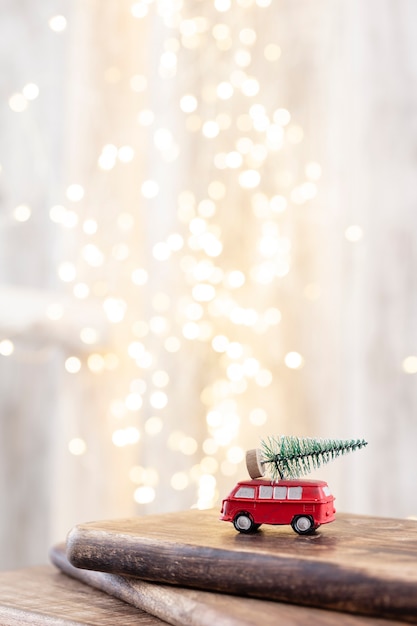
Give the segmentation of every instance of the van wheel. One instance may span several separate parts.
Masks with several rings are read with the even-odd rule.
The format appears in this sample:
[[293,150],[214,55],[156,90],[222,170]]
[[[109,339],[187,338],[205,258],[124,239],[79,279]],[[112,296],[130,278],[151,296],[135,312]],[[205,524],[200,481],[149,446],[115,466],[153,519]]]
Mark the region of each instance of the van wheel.
[[258,525],[255,525],[252,519],[248,514],[244,513],[239,513],[241,514],[236,515],[233,521],[234,526],[237,531],[243,533],[251,533],[257,530]]
[[295,532],[301,535],[313,533],[315,529],[313,519],[309,516],[295,516],[291,524],[292,527]]

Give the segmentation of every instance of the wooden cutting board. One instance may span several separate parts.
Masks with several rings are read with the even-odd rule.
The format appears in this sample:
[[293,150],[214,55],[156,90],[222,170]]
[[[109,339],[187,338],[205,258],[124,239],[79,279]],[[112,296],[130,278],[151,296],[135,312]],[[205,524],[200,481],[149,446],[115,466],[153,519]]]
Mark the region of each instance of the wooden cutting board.
[[290,527],[264,527],[254,535],[237,534],[231,523],[218,521],[218,511],[191,511],[186,512],[89,523],[78,525],[69,534],[67,541],[67,557],[75,567],[138,577],[144,580],[254,597],[367,615],[417,622],[417,523],[412,521],[338,514],[336,522],[321,527],[315,535],[296,535]]
[[163,626],[167,624],[157,618],[104,593],[88,587],[78,580],[74,580],[63,574],[50,565],[46,565],[5,572],[0,572],[0,626],[21,626],[26,623],[35,626],[107,626]]
[[152,583],[131,577],[75,568],[67,561],[64,543],[53,548],[50,554],[52,562],[65,573],[158,617],[175,626],[260,626],[276,626],[281,623],[287,626],[340,626],[341,622],[345,626],[391,626],[403,624],[402,622],[369,617],[350,615],[315,608],[298,606],[263,600],[235,596],[174,586]]

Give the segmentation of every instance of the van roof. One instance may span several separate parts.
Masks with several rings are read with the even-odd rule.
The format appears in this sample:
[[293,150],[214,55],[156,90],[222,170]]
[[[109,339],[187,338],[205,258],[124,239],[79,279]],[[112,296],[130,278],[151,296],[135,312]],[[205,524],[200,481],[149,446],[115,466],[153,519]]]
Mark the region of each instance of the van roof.
[[328,486],[326,482],[321,480],[297,479],[280,479],[276,480],[266,479],[262,479],[251,479],[238,482],[238,485],[251,486],[285,486],[289,487],[293,486],[310,487],[323,487]]

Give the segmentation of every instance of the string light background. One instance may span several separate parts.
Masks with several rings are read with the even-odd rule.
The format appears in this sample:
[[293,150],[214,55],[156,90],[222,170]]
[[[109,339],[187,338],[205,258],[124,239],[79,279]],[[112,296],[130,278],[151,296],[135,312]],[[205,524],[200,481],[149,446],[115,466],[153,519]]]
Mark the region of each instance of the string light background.
[[[386,424],[363,412],[353,350],[351,362],[344,363],[347,343],[360,341],[347,314],[360,312],[361,287],[348,282],[366,270],[370,224],[366,193],[357,201],[354,182],[364,191],[359,167],[350,180],[343,171],[344,159],[335,157],[334,128],[340,145],[362,141],[358,122],[343,127],[343,73],[329,59],[340,14],[353,18],[345,3],[274,2],[270,0],[144,0],[137,2],[54,2],[7,8],[15,39],[3,42],[3,52],[9,51],[1,112],[5,141],[2,153],[2,305],[0,349],[5,398],[2,402],[4,493],[16,482],[16,496],[9,496],[15,518],[21,516],[25,538],[23,560],[35,559],[43,545],[62,538],[73,523],[86,519],[218,506],[221,497],[245,474],[244,453],[269,434],[373,438],[375,446],[387,444]],[[367,459],[357,457],[326,475],[346,509],[387,514],[388,501],[382,493],[370,503],[371,482],[359,492],[363,472],[378,455],[371,452]],[[416,356],[399,341],[390,362],[403,382],[416,371]],[[348,200],[340,196],[343,189],[351,189]],[[408,467],[398,472],[405,483]],[[407,502],[401,514],[414,512]]]

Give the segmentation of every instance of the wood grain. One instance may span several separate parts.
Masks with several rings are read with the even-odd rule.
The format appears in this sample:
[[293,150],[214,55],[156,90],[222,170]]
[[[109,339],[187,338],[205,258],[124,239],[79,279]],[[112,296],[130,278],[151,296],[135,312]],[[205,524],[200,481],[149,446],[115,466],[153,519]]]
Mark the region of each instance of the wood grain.
[[125,626],[162,626],[166,623],[157,618],[90,587],[59,572],[50,565],[46,565],[7,572],[0,572],[0,626],[20,626],[25,623],[34,626],[85,626],[114,626],[118,624]]
[[417,523],[411,521],[339,514],[336,521],[319,529],[315,535],[298,536],[288,527],[264,527],[254,535],[238,535],[231,524],[218,521],[218,511],[192,511],[186,512],[83,524],[75,527],[69,534],[67,541],[67,554],[70,561],[76,567],[138,577],[144,580],[235,594],[366,615],[380,616],[417,623]]
[[131,577],[76,568],[70,564],[66,557],[64,543],[53,548],[50,553],[52,562],[64,572],[84,582],[157,616],[175,626],[260,626],[276,626],[281,623],[290,626],[299,626],[307,623],[311,626],[333,626],[342,623],[347,626],[384,626],[397,625],[403,622],[375,618],[350,615],[308,607],[304,607],[263,600],[247,598],[199,590],[152,583]]

